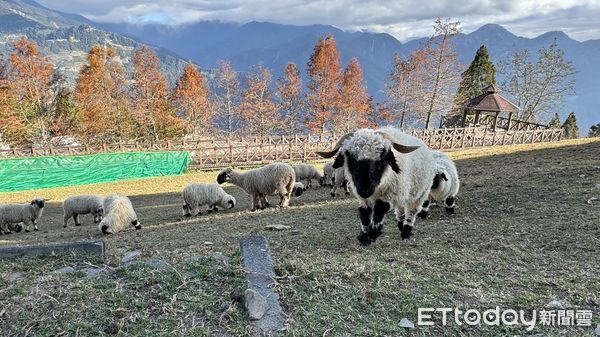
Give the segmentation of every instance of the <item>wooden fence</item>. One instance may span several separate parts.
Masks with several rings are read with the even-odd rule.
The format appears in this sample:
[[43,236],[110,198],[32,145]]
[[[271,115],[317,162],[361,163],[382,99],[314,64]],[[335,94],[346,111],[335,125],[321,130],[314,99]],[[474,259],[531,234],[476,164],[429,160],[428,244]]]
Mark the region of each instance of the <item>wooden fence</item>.
[[[234,166],[238,167],[262,165],[272,162],[281,161],[285,162],[317,160],[322,158],[317,155],[318,151],[332,150],[340,135],[329,134],[327,135],[281,136],[268,137],[219,139],[196,141],[119,144],[87,145],[59,147],[42,147],[0,150],[0,158],[18,158],[38,156],[63,155],[79,155],[120,152],[161,151],[186,151],[190,152],[192,159],[191,167],[201,169],[213,169]],[[423,140],[432,149],[448,151],[460,149],[495,146],[513,144],[524,144],[557,141],[561,139],[562,129],[528,130],[511,131],[501,130],[492,131],[484,127],[466,128],[414,129],[404,131]]]

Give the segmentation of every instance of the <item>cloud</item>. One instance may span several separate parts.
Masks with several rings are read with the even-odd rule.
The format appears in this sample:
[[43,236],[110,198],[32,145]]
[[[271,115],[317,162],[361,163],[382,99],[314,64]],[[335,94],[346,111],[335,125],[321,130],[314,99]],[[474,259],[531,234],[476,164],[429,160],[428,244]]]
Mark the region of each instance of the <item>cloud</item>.
[[38,0],[45,6],[62,11],[78,13],[99,22],[122,22],[137,23],[156,22],[175,25],[202,20],[216,20],[245,23],[254,20],[296,25],[329,24],[344,29],[388,32],[403,41],[429,35],[432,30],[431,26],[436,17],[450,17],[461,22],[466,33],[486,23],[499,23],[518,35],[533,36],[551,30],[563,30],[576,39],[582,40],[600,37],[600,28],[596,22],[600,14],[600,0],[479,0],[458,0],[426,1],[420,0],[308,0],[257,0],[253,1],[239,0],[155,0],[151,1],[133,0],[90,0],[73,2],[61,0]]

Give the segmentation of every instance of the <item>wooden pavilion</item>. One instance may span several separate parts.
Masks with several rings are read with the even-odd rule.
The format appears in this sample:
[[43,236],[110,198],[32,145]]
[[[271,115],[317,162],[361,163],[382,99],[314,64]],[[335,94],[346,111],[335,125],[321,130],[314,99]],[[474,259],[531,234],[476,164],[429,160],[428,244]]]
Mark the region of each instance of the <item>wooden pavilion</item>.
[[[510,131],[513,120],[513,114],[518,112],[520,109],[517,105],[500,95],[501,91],[498,86],[492,84],[484,89],[484,93],[468,101],[463,110],[462,123],[465,126],[471,125],[474,126],[485,125],[490,126],[493,131],[497,127]],[[499,115],[506,112],[508,116],[502,117]]]

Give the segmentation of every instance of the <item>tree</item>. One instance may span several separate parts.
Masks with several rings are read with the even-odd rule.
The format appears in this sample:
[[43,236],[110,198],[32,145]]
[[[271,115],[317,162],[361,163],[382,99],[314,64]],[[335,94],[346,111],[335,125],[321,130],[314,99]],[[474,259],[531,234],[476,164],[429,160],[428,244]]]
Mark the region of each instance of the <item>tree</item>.
[[589,137],[600,137],[600,123],[599,123],[595,125],[592,125],[589,131],[588,136]]
[[460,33],[460,23],[438,18],[435,23],[434,28],[435,31],[428,41],[424,49],[426,57],[428,93],[427,97],[428,107],[425,113],[425,128],[429,128],[432,118],[438,115],[442,115],[450,105],[455,94],[459,68],[458,59],[458,55],[452,42],[453,38]]
[[166,78],[160,69],[160,65],[157,55],[149,48],[143,45],[134,53],[134,67],[133,96],[132,98],[134,110],[134,114],[139,125],[139,137],[150,139],[157,141],[165,139],[169,139],[180,138],[183,134],[185,126],[182,120],[176,116],[175,109],[168,98],[168,87]]
[[419,119],[420,113],[425,111],[425,106],[427,91],[425,76],[425,64],[426,60],[424,51],[420,50],[415,50],[405,60],[398,54],[394,55],[392,70],[388,81],[386,85],[387,94],[390,102],[390,107],[393,112],[394,118],[400,128],[404,127],[408,120],[415,121]]
[[529,61],[529,51],[525,49],[514,53],[507,59],[501,62],[500,71],[507,78],[503,83],[503,88],[515,98],[517,104],[521,109],[516,118],[527,122],[534,122],[544,119],[545,115],[564,105],[565,96],[574,94],[575,80],[575,69],[570,61],[565,60],[564,53],[558,46],[555,39],[548,48],[541,48],[538,52],[536,62]]
[[295,63],[288,63],[284,71],[284,76],[278,80],[277,87],[277,95],[279,98],[279,103],[283,117],[283,126],[286,134],[292,136],[298,133],[302,128],[302,110],[303,106],[302,93],[302,79],[299,71]]
[[325,38],[320,38],[315,46],[308,65],[308,72],[309,78],[307,99],[308,113],[307,126],[313,130],[322,133],[326,132],[326,127],[335,109],[338,105],[339,95],[339,90],[341,83],[342,76],[340,62],[340,56],[333,36],[330,35]]
[[14,43],[14,50],[10,55],[10,60],[11,66],[8,72],[9,85],[16,95],[19,101],[18,110],[21,115],[21,119],[25,122],[29,131],[29,140],[32,141],[39,138],[44,144],[48,137],[48,122],[49,104],[52,100],[50,88],[54,82],[55,78],[55,67],[48,58],[44,57],[39,53],[36,43],[23,37]]
[[576,116],[574,112],[571,112],[566,119],[562,126],[563,132],[563,138],[568,139],[572,139],[579,138],[580,134],[579,128],[577,123]]
[[496,77],[495,79],[496,70],[494,65],[490,59],[487,49],[483,44],[477,51],[475,56],[469,67],[461,74],[461,79],[455,99],[453,113],[460,114],[465,104],[471,99],[482,94],[484,88],[492,84],[496,84]]
[[185,69],[177,84],[172,96],[176,107],[180,114],[184,116],[191,131],[194,136],[201,135],[205,135],[209,134],[211,127],[211,121],[215,114],[209,99],[210,93],[204,78],[195,65],[189,64]]
[[80,72],[73,95],[81,120],[81,136],[88,142],[94,143],[113,142],[120,142],[131,139],[134,121],[128,91],[124,65],[119,61],[116,49],[93,46],[87,56],[87,62],[83,67]]
[[53,104],[53,113],[51,119],[50,128],[49,130],[53,136],[73,136],[79,134],[81,122],[81,117],[73,99],[72,92],[67,89],[65,84],[59,88],[55,96]]
[[548,124],[548,127],[553,128],[561,128],[561,123],[560,116],[557,114],[559,113],[555,113],[554,117],[552,118]]
[[237,74],[229,62],[223,61],[219,61],[219,68],[216,75],[214,97],[217,115],[216,116],[221,127],[225,129],[225,136],[230,137],[238,130],[240,121],[240,111],[239,107],[240,101],[240,84]]
[[334,130],[339,133],[345,134],[362,127],[372,126],[370,116],[373,111],[372,97],[369,96],[364,80],[362,69],[357,59],[353,58],[350,63],[343,72],[341,89],[338,104],[338,111],[333,116]]
[[26,124],[18,110],[18,98],[10,84],[8,77],[8,70],[3,60],[3,56],[0,52],[0,147],[5,142],[11,145],[22,145],[26,143],[28,138],[28,134]]
[[273,100],[273,95],[270,88],[271,84],[271,72],[266,68],[259,64],[252,67],[247,79],[247,89],[242,93],[243,99],[241,106],[241,113],[245,122],[245,128],[249,134],[264,137],[272,134],[281,124],[278,105]]

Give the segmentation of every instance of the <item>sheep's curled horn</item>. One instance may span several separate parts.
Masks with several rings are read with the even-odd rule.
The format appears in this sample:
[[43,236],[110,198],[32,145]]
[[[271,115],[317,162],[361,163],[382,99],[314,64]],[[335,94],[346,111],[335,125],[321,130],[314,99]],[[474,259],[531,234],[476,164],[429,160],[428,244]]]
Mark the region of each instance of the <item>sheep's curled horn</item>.
[[[378,131],[374,131],[385,139],[391,142],[394,149],[401,153],[409,153],[418,149],[420,146],[408,146],[395,143],[395,140],[388,134],[384,132]],[[334,156],[339,150],[344,141],[354,135],[353,132],[345,135],[340,138],[332,151],[317,152],[317,154],[324,158],[330,158]]]

